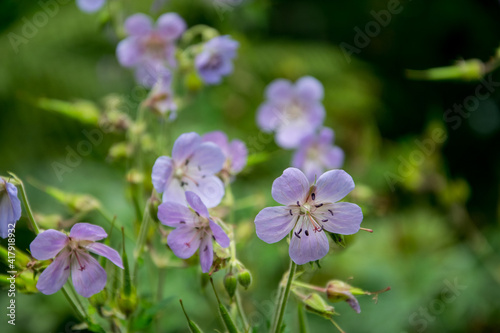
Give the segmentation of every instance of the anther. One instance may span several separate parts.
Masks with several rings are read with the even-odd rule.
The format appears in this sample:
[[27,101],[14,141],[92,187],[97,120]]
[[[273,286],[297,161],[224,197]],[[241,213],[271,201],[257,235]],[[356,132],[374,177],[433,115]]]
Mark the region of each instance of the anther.
[[311,194],[312,200],[315,200],[315,193],[313,193]]

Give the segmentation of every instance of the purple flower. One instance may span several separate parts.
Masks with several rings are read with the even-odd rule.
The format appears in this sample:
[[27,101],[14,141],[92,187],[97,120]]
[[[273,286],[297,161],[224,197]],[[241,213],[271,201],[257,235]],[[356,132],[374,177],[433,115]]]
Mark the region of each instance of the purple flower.
[[210,84],[216,84],[220,83],[223,77],[229,75],[233,70],[232,60],[236,57],[236,51],[239,45],[236,41],[232,40],[229,36],[220,36],[213,38],[204,44],[202,52],[197,55],[195,59],[195,65],[199,74],[205,83]]
[[331,170],[320,176],[316,184],[311,185],[307,178],[298,168],[288,168],[274,182],[272,188],[272,195],[275,200],[286,206],[269,207],[262,210],[255,219],[256,231],[259,238],[268,243],[278,242],[293,230],[290,241],[289,254],[292,260],[299,265],[312,261],[319,260],[327,254],[329,249],[329,243],[324,230],[332,233],[348,235],[359,231],[363,216],[360,207],[354,204],[345,202],[338,202],[354,189],[354,183],[350,175],[342,170]]
[[314,182],[314,180],[326,170],[339,168],[343,165],[344,159],[344,153],[342,149],[333,145],[334,137],[334,133],[332,129],[328,128],[322,128],[319,133],[310,134],[301,141],[299,146],[293,157],[292,166],[301,169],[306,175],[310,182]]
[[151,18],[144,14],[136,14],[129,17],[125,22],[125,29],[129,36],[118,44],[117,49],[117,56],[121,65],[125,67],[132,67],[136,68],[136,76],[138,81],[149,87],[153,86],[159,77],[164,74],[168,67],[176,67],[175,54],[175,42],[182,34],[186,28],[186,24],[182,18],[176,13],[167,13],[159,17],[155,27]]
[[86,12],[90,13],[95,12],[102,8],[105,3],[105,0],[77,0],[76,2],[78,7],[83,11]]
[[47,260],[55,257],[54,261],[43,271],[38,280],[37,285],[37,289],[44,294],[48,295],[57,292],[66,283],[71,271],[71,278],[74,286],[77,293],[84,297],[89,297],[101,291],[105,287],[107,276],[106,272],[92,256],[87,252],[89,251],[105,257],[117,266],[123,269],[123,264],[120,256],[117,251],[101,243],[94,242],[108,237],[106,233],[102,227],[86,223],[77,223],[71,229],[69,236],[59,231],[51,229],[43,232],[38,235],[30,245],[31,255],[38,260]]
[[21,205],[20,201],[17,196],[18,192],[16,186],[6,181],[0,177],[0,236],[3,238],[7,238],[9,234],[9,229],[13,229],[13,226],[9,225],[15,225],[21,216]]
[[276,140],[277,144],[286,149],[297,147],[303,138],[313,133],[322,123],[325,115],[325,111],[321,102],[324,93],[322,84],[316,79],[312,77],[307,76],[301,78],[293,85],[290,81],[282,79],[278,79],[274,81],[267,87],[266,92],[267,101],[260,106],[257,115],[257,122],[259,127],[266,132],[276,131]]
[[184,259],[189,258],[199,249],[200,261],[203,273],[207,273],[210,269],[213,261],[213,251],[212,238],[222,247],[227,248],[230,243],[230,239],[220,226],[210,217],[207,208],[203,203],[199,196],[190,191],[186,191],[185,196],[190,208],[175,202],[164,202],[158,208],[158,217],[162,224],[176,228],[168,236],[167,241],[169,246],[177,257]]
[[206,206],[210,208],[217,206],[224,195],[224,186],[222,182],[216,175],[222,168],[226,158],[220,148],[215,144],[211,142],[202,142],[201,137],[196,133],[192,132],[183,134],[175,141],[172,151],[172,157],[162,156],[157,159],[153,167],[152,174],[152,180],[154,187],[158,193],[163,193],[163,202],[169,201],[186,204],[184,191],[191,191],[197,194]]
[[163,115],[169,113],[169,119],[173,121],[176,117],[177,106],[174,100],[172,91],[171,86],[171,76],[169,72],[169,75],[164,75],[160,76],[150,92],[147,98],[144,102],[144,105],[149,108],[154,112]]
[[221,150],[225,156],[226,159],[222,171],[223,173],[229,176],[235,175],[241,171],[245,166],[247,161],[248,152],[245,143],[240,140],[235,139],[229,144],[226,134],[220,131],[215,131],[213,132],[207,133],[202,137],[203,142],[212,142],[216,144]]

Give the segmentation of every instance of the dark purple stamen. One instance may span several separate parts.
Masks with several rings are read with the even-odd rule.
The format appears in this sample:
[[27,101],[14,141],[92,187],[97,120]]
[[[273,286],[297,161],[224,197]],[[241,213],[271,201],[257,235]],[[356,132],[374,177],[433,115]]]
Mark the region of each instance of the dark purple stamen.
[[330,212],[332,216],[334,215],[333,211],[329,209],[328,211]]
[[321,221],[323,222],[328,222],[328,219],[324,219],[324,220]]
[[178,223],[182,224],[186,224],[186,222],[185,221],[181,221]]
[[299,238],[300,240],[301,238],[297,232],[294,232],[295,236]]
[[318,208],[324,205],[323,204],[323,203],[319,204],[314,206],[317,208]]
[[203,251],[207,251],[208,249],[208,245],[206,245]]
[[293,216],[292,210],[290,208],[289,212],[291,216],[292,215]]
[[297,205],[300,206],[299,200],[298,202],[297,200]]
[[308,230],[305,230],[305,235],[308,236],[309,236],[309,234]]
[[315,193],[313,193],[311,194],[312,200],[315,200]]

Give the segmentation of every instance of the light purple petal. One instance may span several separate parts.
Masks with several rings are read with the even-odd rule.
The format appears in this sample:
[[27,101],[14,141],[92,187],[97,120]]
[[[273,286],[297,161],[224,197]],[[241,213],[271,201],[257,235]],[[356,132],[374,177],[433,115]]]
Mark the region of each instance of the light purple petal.
[[318,208],[314,214],[317,219],[320,220],[325,230],[334,233],[346,235],[354,234],[359,231],[363,216],[361,208],[356,204],[345,202],[338,202],[340,203],[326,204],[319,208]]
[[69,236],[76,240],[82,240],[95,241],[103,239],[107,237],[107,234],[103,228],[99,226],[87,223],[77,223],[71,228]]
[[349,298],[345,301],[350,305],[350,307],[354,310],[359,314],[361,312],[359,303],[357,299],[350,293],[346,291],[347,292],[342,292]]
[[275,139],[277,144],[281,147],[287,149],[291,149],[299,147],[300,144],[303,139],[312,133],[316,129],[311,124],[304,121],[303,119],[299,121],[289,122],[282,126],[277,129]]
[[95,242],[87,246],[86,249],[89,251],[107,258],[108,259],[114,264],[120,268],[124,268],[122,259],[119,253],[114,249],[104,244]]
[[302,101],[309,102],[319,101],[323,99],[324,93],[324,89],[322,84],[316,79],[310,76],[306,76],[298,80],[295,84],[295,91],[297,95]]
[[310,184],[303,172],[295,168],[287,168],[280,177],[279,177],[273,182],[272,189],[272,195],[274,199],[281,204],[286,205],[295,205],[299,202],[303,202],[306,198],[310,189]]
[[304,112],[307,118],[303,121],[307,122],[309,127],[314,131],[315,130],[323,124],[326,112],[325,111],[324,106],[320,103],[313,103],[311,104],[306,106],[304,110]]
[[324,231],[315,230],[311,222],[304,215],[299,221],[295,227],[290,243],[289,252],[290,257],[296,264],[300,265],[323,258],[328,253],[329,247],[328,240]]
[[186,186],[186,190],[192,191],[198,195],[207,208],[212,208],[218,205],[221,201],[224,195],[225,191],[224,185],[218,177],[214,176],[208,176],[204,178],[200,178],[196,179],[198,186],[194,185],[190,182],[188,186]]
[[213,247],[211,237],[206,236],[201,240],[199,256],[200,256],[200,262],[203,274],[209,272],[213,262]]
[[318,142],[322,144],[327,144],[329,145],[333,143],[334,139],[334,132],[331,128],[325,127],[324,127],[320,129],[318,137]]
[[[87,298],[103,290],[106,284],[107,276],[106,272],[92,256],[84,252],[78,252],[73,255],[71,261],[71,278],[76,292],[80,295]],[[76,256],[78,256],[78,261],[76,257]]]
[[316,201],[322,203],[333,203],[338,201],[345,197],[347,194],[353,190],[355,186],[352,177],[343,170],[330,170],[321,175],[317,181],[315,193]]
[[53,258],[66,246],[69,240],[67,235],[59,231],[54,230],[50,229],[43,232],[37,235],[35,239],[31,242],[30,247],[31,255],[35,258],[39,260],[45,260]]
[[277,128],[280,124],[283,117],[281,109],[276,105],[272,103],[263,103],[259,108],[257,112],[257,123],[260,129],[264,131],[264,132],[268,132],[272,131]]
[[169,234],[167,238],[167,242],[169,246],[177,257],[184,259],[191,257],[196,251],[200,246],[200,233],[204,231],[187,226],[183,226],[175,229]]
[[142,45],[140,44],[139,40],[133,37],[129,37],[119,42],[116,51],[117,57],[120,64],[125,67],[131,67],[137,65],[141,60],[144,54],[144,50]]
[[179,203],[168,201],[170,202],[165,202],[159,205],[158,210],[158,217],[162,224],[172,227],[180,227],[184,225],[193,225],[198,219],[197,215],[192,212],[189,208]]
[[196,212],[202,216],[206,218],[209,218],[209,213],[207,208],[203,203],[200,198],[197,194],[191,191],[186,191],[185,193],[186,199],[190,207]]
[[188,169],[189,167],[189,174],[195,177],[199,176],[215,174],[221,170],[224,164],[226,158],[221,150],[215,143],[209,142],[204,142],[197,147],[189,158]]
[[229,147],[229,154],[231,161],[231,168],[233,173],[238,173],[246,166],[248,155],[248,151],[246,146],[244,142],[240,140],[233,140]]
[[153,87],[158,80],[166,76],[171,75],[170,70],[166,68],[162,60],[148,58],[145,60],[141,59],[141,61],[139,64],[135,64],[136,68],[135,73],[136,80],[141,84],[149,88]]
[[305,163],[307,157],[307,153],[309,148],[308,146],[301,143],[301,144],[297,149],[293,155],[292,162],[292,166],[303,170],[303,167]]
[[213,234],[213,236],[215,240],[221,247],[226,248],[230,245],[230,240],[228,236],[221,227],[212,220],[210,218],[209,223],[209,224]]
[[344,153],[342,149],[336,146],[332,146],[334,147],[329,148],[326,152],[322,157],[322,161],[327,168],[330,169],[336,169],[342,167],[342,166],[344,162]]
[[173,168],[172,159],[166,156],[161,156],[156,160],[152,170],[152,182],[155,189],[158,193],[163,193],[167,185],[171,180],[173,172]]
[[220,131],[212,131],[214,132],[210,132],[203,135],[202,140],[204,142],[211,142],[216,144],[222,151],[226,156],[229,154],[229,145],[227,136],[224,132]]
[[149,34],[152,30],[153,23],[151,17],[142,13],[138,13],[131,16],[127,18],[124,24],[126,32],[130,35],[140,37]]
[[266,89],[266,98],[271,101],[281,103],[289,101],[293,96],[294,93],[292,84],[290,81],[283,79],[277,79],[270,83]]
[[[173,202],[178,203],[185,206],[187,205],[187,202],[185,198],[185,188],[184,188],[179,184],[181,184],[180,180],[176,178],[172,178],[170,182],[167,185],[167,187],[163,193],[162,200],[164,202]],[[188,182],[192,182],[191,180],[187,180]]]
[[44,294],[48,295],[53,294],[59,290],[64,285],[68,278],[70,273],[70,260],[69,251],[66,250],[62,252],[55,259],[40,275],[36,286],[39,291]]
[[199,146],[201,142],[201,138],[198,134],[194,132],[186,133],[179,136],[175,142],[172,151],[172,157],[177,164],[181,164],[185,162],[185,160],[189,158]]
[[78,7],[83,11],[89,13],[94,12],[100,9],[104,5],[105,1],[106,0],[77,0],[76,2]]
[[[20,218],[22,213],[20,200],[17,195],[18,192],[16,186],[0,178],[0,236],[3,238],[7,238],[9,233],[9,229],[13,229],[11,224],[15,225]],[[5,186],[5,192],[1,189]]]
[[311,183],[315,182],[322,174],[325,170],[325,169],[319,161],[315,160],[306,160],[302,169],[304,172],[306,176]]
[[285,237],[293,228],[297,219],[298,215],[297,211],[290,213],[291,208],[279,206],[281,207],[269,207],[265,208],[259,212],[254,221],[257,235],[262,240],[271,244],[279,241]]
[[174,40],[180,37],[186,29],[186,24],[184,20],[178,14],[174,13],[166,13],[159,17],[157,21],[157,29],[161,34],[165,38],[169,40]]

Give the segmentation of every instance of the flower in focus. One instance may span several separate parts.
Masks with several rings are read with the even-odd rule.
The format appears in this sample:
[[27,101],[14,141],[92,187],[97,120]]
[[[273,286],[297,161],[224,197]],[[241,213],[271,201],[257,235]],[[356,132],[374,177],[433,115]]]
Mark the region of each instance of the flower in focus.
[[206,133],[202,138],[202,142],[212,142],[216,144],[221,150],[225,156],[226,159],[222,170],[223,173],[229,176],[233,176],[239,173],[245,166],[247,161],[248,153],[245,143],[240,140],[235,139],[229,144],[226,134],[220,131],[213,131],[215,132]]
[[230,243],[230,239],[220,226],[210,217],[207,208],[203,203],[199,196],[190,191],[186,191],[185,198],[191,209],[185,206],[175,202],[164,202],[158,208],[158,217],[162,224],[175,228],[168,236],[167,241],[174,254],[180,258],[185,259],[191,257],[199,248],[200,262],[203,272],[206,273],[210,270],[213,260],[213,249],[212,238],[222,247],[227,248]]
[[21,204],[19,199],[17,195],[18,193],[16,186],[6,181],[0,177],[0,236],[3,238],[7,238],[9,233],[9,229],[13,229],[13,227],[8,225],[15,225],[21,216]]
[[311,134],[307,136],[301,141],[299,146],[293,157],[292,166],[301,169],[306,175],[310,182],[314,181],[316,177],[323,173],[326,170],[339,168],[343,165],[344,159],[344,153],[342,149],[333,145],[334,137],[334,133],[332,129],[328,128],[322,128],[318,134]]
[[42,272],[37,283],[37,289],[44,294],[48,295],[56,292],[62,288],[70,275],[74,286],[77,293],[84,297],[89,297],[104,289],[107,278],[106,272],[88,252],[89,251],[105,257],[117,266],[123,269],[122,259],[116,250],[96,241],[106,238],[107,234],[102,227],[86,223],[76,223],[71,229],[69,236],[57,230],[50,229],[38,234],[30,245],[31,255],[38,260],[47,260],[55,257],[54,261]]
[[105,0],[77,0],[76,2],[78,7],[83,11],[86,12],[90,13],[95,12],[102,8],[105,3]]
[[204,44],[202,52],[196,56],[195,63],[196,68],[203,81],[208,84],[216,84],[220,83],[223,77],[229,75],[233,70],[232,60],[236,57],[236,51],[239,45],[236,41],[232,40],[229,36],[219,36],[214,38],[213,38]]
[[316,79],[309,76],[300,78],[294,85],[289,80],[278,79],[269,84],[266,90],[266,95],[267,101],[260,106],[257,115],[257,122],[259,127],[266,132],[276,131],[276,143],[283,148],[296,148],[302,139],[311,134],[322,124],[325,116],[325,111],[321,102],[324,93],[322,84]]
[[202,142],[201,137],[196,133],[192,132],[183,134],[175,141],[172,151],[172,157],[162,156],[157,159],[153,167],[152,174],[152,180],[155,190],[159,193],[163,193],[163,202],[171,201],[182,204],[186,204],[184,192],[189,191],[196,193],[207,207],[211,208],[216,206],[220,203],[225,192],[223,182],[215,175],[221,170],[226,159],[220,148],[215,144],[211,142]]
[[138,81],[148,87],[153,86],[161,75],[165,75],[167,68],[176,66],[175,53],[175,42],[182,34],[186,28],[186,23],[177,13],[168,13],[160,16],[154,26],[151,18],[144,14],[136,14],[129,17],[125,22],[125,29],[129,36],[120,42],[117,47],[117,56],[121,65],[125,67],[134,67],[136,70],[136,77]]
[[354,183],[351,176],[342,170],[331,170],[320,176],[316,184],[311,185],[306,176],[297,168],[288,168],[274,182],[272,188],[272,195],[275,200],[286,206],[269,207],[262,210],[255,219],[256,232],[259,238],[268,243],[276,243],[292,231],[289,250],[290,257],[298,265],[321,259],[328,253],[329,247],[328,240],[324,231],[344,235],[353,234],[359,231],[363,216],[360,207],[352,203],[338,202],[354,189]]
[[176,117],[177,106],[174,100],[172,91],[171,86],[171,76],[169,72],[168,75],[163,75],[159,77],[157,81],[154,85],[147,98],[144,102],[144,105],[156,113],[162,115],[169,113],[169,120],[174,120]]

